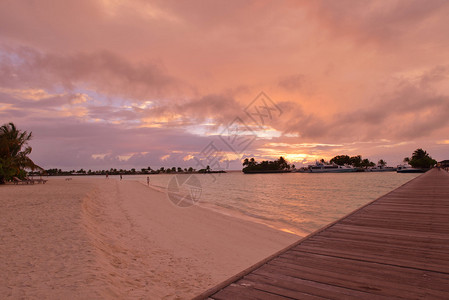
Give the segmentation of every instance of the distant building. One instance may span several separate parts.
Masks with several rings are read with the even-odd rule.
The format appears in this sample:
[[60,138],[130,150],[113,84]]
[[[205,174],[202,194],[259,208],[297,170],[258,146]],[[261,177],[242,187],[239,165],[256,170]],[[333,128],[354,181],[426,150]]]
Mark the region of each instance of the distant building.
[[449,168],[449,160],[444,160],[440,162],[439,163],[442,168]]

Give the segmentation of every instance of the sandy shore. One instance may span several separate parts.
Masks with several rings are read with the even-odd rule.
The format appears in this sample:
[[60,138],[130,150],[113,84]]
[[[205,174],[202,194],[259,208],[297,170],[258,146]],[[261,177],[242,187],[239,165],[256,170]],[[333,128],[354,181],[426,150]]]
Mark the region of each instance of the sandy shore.
[[180,208],[172,204],[165,194],[147,187],[138,182],[82,178],[65,181],[61,178],[52,178],[46,185],[0,186],[0,294],[7,298],[84,299],[124,298],[159,299],[189,299],[295,241],[298,237],[263,225],[246,221],[198,207]]

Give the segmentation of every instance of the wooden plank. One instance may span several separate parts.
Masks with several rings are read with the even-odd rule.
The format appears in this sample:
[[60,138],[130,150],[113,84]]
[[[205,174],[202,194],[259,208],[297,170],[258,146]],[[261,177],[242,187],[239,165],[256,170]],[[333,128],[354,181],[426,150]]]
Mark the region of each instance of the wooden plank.
[[344,237],[350,239],[357,239],[357,238],[369,240],[378,238],[383,239],[387,242],[391,240],[396,240],[408,242],[409,241],[426,242],[430,239],[432,239],[433,243],[440,243],[444,245],[449,245],[449,236],[442,236],[441,234],[433,235],[425,233],[413,231],[393,230],[381,230],[377,228],[374,228],[370,230],[364,227],[352,226],[345,226],[339,225],[334,227],[332,231],[323,232],[321,236],[326,237],[328,236],[333,237]]
[[[348,264],[341,263],[341,261],[337,259],[333,262],[320,263],[320,261],[299,259],[294,260],[278,258],[266,265],[281,267],[295,270],[296,275],[305,280],[316,280],[330,284],[331,282],[329,278],[342,280],[346,280],[352,284],[357,283],[358,286],[376,285],[377,288],[383,291],[390,290],[384,295],[393,295],[392,290],[397,291],[397,295],[404,295],[409,292],[418,293],[425,293],[437,297],[448,292],[441,287],[449,287],[449,276],[443,274],[426,271],[416,270],[411,271],[403,268],[383,266],[381,267],[377,264],[371,263],[371,265],[361,261],[353,261]],[[423,281],[423,277],[433,281]],[[348,288],[352,286],[345,284],[344,286]]]
[[381,240],[378,239],[369,241],[365,240],[349,239],[326,237],[319,236],[313,239],[311,239],[301,244],[302,245],[312,247],[321,247],[325,246],[330,249],[346,249],[349,244],[353,250],[357,249],[366,253],[381,253],[385,254],[387,252],[396,255],[400,257],[408,255],[413,257],[416,256],[422,257],[426,255],[432,257],[436,260],[445,260],[449,258],[448,245],[434,245],[430,247],[424,243],[409,243],[392,241],[387,245],[383,244]]
[[360,226],[343,224],[338,224],[338,226],[334,226],[333,231],[348,230],[353,231],[361,235],[368,235],[373,233],[377,233],[387,235],[393,235],[412,238],[415,237],[434,239],[445,240],[449,241],[449,235],[442,235],[438,233],[416,231],[416,230],[389,229],[381,228]]
[[313,294],[308,291],[298,289],[293,285],[286,282],[277,281],[275,284],[273,280],[270,280],[265,277],[252,273],[242,278],[244,279],[239,280],[238,284],[253,288],[257,290],[266,292],[293,299],[303,299],[303,298],[320,300],[327,299]]
[[[364,277],[359,277],[341,271],[339,272],[335,272],[324,269],[319,270],[315,268],[311,268],[293,264],[286,262],[281,262],[277,260],[274,260],[260,269],[268,272],[277,272],[284,275],[303,279],[313,281],[324,283],[328,285],[346,288],[375,295],[397,297],[405,297],[409,299],[418,294],[422,296],[424,295],[424,291],[420,291],[418,288],[410,289],[409,286],[403,285],[396,286],[392,283],[381,280],[368,280]],[[255,271],[256,274],[259,271]]]
[[[320,239],[332,239],[339,240],[347,242],[357,241],[364,242],[368,242],[375,243],[381,241],[390,245],[412,248],[420,248],[429,249],[428,244],[429,240],[424,238],[416,237],[406,237],[394,235],[384,235],[373,233],[369,235],[357,235],[353,233],[342,232],[338,232],[335,230],[331,232],[326,232],[326,234],[320,235]],[[430,249],[440,249],[446,252],[449,252],[449,244],[448,240],[436,239],[432,239],[432,246]]]
[[[364,261],[357,261],[350,259],[340,258],[314,254],[289,251],[278,257],[277,260],[285,260],[291,263],[311,268],[332,270],[336,272],[340,272],[344,270],[346,274],[354,274],[354,276],[362,276],[368,278],[372,276],[393,282],[397,282],[405,280],[407,284],[420,286],[424,288],[428,287],[437,290],[442,287],[449,286],[449,274],[439,273],[420,270],[387,265]],[[423,282],[421,278],[425,277],[431,281]]]
[[293,299],[291,298],[285,297],[278,295],[262,291],[244,285],[234,284],[230,284],[227,288],[222,290],[210,297],[211,299],[224,300],[234,299],[251,300],[280,300]]
[[398,266],[408,268],[414,268],[428,271],[432,271],[445,273],[449,273],[449,267],[446,262],[446,264],[441,264],[438,262],[432,262],[425,260],[421,259],[419,260],[407,259],[407,257],[395,256],[388,256],[392,253],[382,254],[370,254],[355,252],[357,251],[328,249],[319,247],[307,247],[303,246],[305,247],[301,247],[301,251],[332,256],[344,258],[351,258],[357,260],[362,260],[382,264]]
[[[249,274],[239,281],[239,283],[244,282],[251,285],[255,285],[258,283],[262,282],[268,285],[273,285],[278,286],[290,291],[295,292],[288,295],[292,296],[296,294],[293,293],[299,293],[300,297],[304,294],[313,295],[321,298],[328,299],[331,297],[343,297],[348,300],[352,299],[356,300],[363,299],[380,299],[377,297],[373,297],[371,294],[350,289],[321,283],[314,281],[306,280],[299,278],[284,275],[278,272],[275,273],[264,271],[260,269]],[[389,297],[384,297],[385,299],[389,299]]]

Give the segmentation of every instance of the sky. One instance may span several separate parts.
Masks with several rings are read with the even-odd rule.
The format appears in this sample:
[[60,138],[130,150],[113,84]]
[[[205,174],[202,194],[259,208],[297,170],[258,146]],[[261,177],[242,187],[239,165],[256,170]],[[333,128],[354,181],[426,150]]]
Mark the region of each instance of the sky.
[[63,1],[35,0],[2,0],[0,4],[0,124],[12,122],[20,129],[33,132],[31,159],[43,168],[84,169],[184,167],[201,168],[209,164],[213,169],[240,169],[243,158],[254,157],[258,160],[271,160],[282,156],[297,166],[307,165],[320,158],[329,159],[339,154],[360,155],[375,162],[382,158],[393,167],[418,148],[423,148],[436,160],[449,159],[449,38],[447,21],[449,2],[444,0],[317,1],[221,1],[67,0]]

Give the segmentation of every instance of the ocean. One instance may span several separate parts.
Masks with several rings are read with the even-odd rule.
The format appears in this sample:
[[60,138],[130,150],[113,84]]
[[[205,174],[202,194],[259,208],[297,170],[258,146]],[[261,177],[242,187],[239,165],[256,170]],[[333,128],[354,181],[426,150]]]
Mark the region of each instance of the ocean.
[[[167,201],[174,201],[170,195],[173,190],[173,184],[194,192],[196,204],[211,210],[256,222],[262,223],[274,228],[304,236],[342,217],[360,207],[400,186],[420,174],[399,174],[395,172],[330,173],[326,174],[298,173],[270,174],[244,174],[240,172],[229,172],[222,174],[198,174],[182,175],[164,174],[150,175],[150,185],[167,193]],[[146,185],[146,175],[126,175],[123,180],[137,180]],[[190,209],[188,205],[179,207],[179,209]]]

